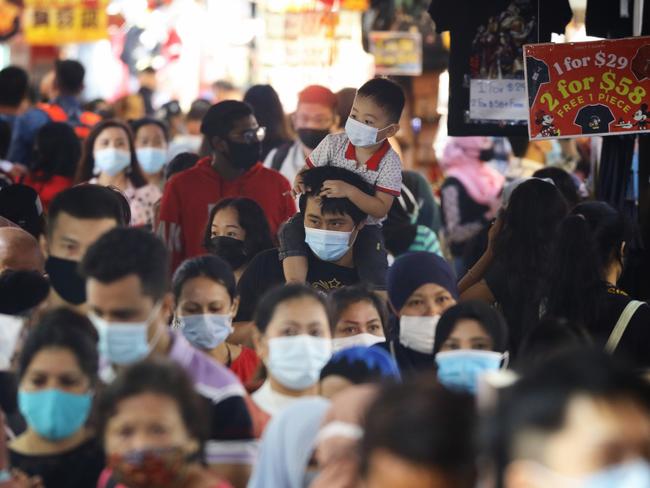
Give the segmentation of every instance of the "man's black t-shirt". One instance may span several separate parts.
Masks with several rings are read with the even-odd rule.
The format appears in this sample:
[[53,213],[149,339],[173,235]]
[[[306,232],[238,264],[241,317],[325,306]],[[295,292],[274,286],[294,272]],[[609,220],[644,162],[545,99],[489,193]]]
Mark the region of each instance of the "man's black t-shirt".
[[[240,307],[235,321],[249,321],[253,319],[254,312],[258,302],[265,292],[277,285],[285,283],[285,279],[281,262],[278,258],[278,249],[270,249],[259,254],[251,261],[238,284],[240,299]],[[356,270],[318,259],[312,253],[308,251],[308,266],[307,283],[316,290],[327,293],[339,288],[357,283],[359,279]]]
[[615,119],[611,111],[607,106],[600,104],[596,105],[589,105],[581,109],[576,116],[575,122],[574,123],[582,128],[582,134],[592,134],[605,132],[609,132],[609,124]]
[[549,69],[545,62],[532,57],[526,57],[526,64],[528,80],[528,85],[529,107],[532,107],[534,103],[541,85],[550,81]]
[[563,33],[572,16],[569,0],[433,0],[428,10],[439,32],[450,31],[451,37],[449,80],[450,87],[448,133],[453,136],[487,135],[496,136],[527,136],[527,121],[523,120],[516,124],[504,124],[498,121],[469,120],[470,79],[501,79],[524,80],[523,44],[550,42],[552,32]]

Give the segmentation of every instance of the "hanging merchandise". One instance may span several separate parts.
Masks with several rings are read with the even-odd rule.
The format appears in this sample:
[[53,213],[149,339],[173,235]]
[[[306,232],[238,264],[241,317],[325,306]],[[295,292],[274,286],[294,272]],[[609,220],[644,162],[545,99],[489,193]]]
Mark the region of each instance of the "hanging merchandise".
[[429,12],[436,25],[438,32],[449,30],[451,34],[450,71],[448,134],[454,136],[484,135],[505,136],[526,136],[528,118],[524,77],[523,46],[530,43],[549,42],[553,31],[562,34],[573,16],[568,0],[494,0],[490,1],[462,0],[433,0],[429,8]]
[[106,10],[109,0],[59,0],[55,2],[45,2],[41,0],[25,0],[24,30],[26,42],[31,45],[59,45],[68,43],[89,42],[108,38],[108,17]]
[[529,135],[531,139],[620,134],[627,134],[650,131],[650,37],[637,37],[625,39],[578,43],[525,45],[526,74],[529,108]]

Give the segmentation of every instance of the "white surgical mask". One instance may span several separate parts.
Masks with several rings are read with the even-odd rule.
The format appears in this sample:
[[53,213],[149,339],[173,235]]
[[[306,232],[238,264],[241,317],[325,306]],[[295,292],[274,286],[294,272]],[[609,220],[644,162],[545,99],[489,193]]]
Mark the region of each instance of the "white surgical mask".
[[233,332],[232,321],[232,317],[228,314],[202,314],[178,317],[182,333],[189,342],[196,347],[203,349],[209,350],[214,348],[225,341],[228,336]]
[[273,338],[268,341],[269,347],[269,357],[266,365],[274,379],[287,388],[294,390],[304,390],[316,384],[319,378],[322,369],[331,357],[332,347],[330,338],[321,338],[303,334],[295,336]]
[[359,147],[368,147],[379,143],[386,139],[385,137],[380,140],[376,140],[379,132],[384,130],[390,126],[383,129],[374,128],[369,126],[349,117],[346,122],[345,129],[346,134],[352,144]]
[[343,257],[349,250],[351,246],[350,239],[353,231],[347,232],[335,231],[305,227],[305,241],[316,256],[322,260],[332,262],[337,261]]
[[436,330],[440,315],[428,316],[407,316],[403,315],[400,319],[400,328],[399,341],[403,346],[421,353],[428,354],[432,354],[433,350]]
[[7,370],[9,369],[11,364],[24,322],[24,318],[11,315],[0,314],[0,371]]
[[332,347],[334,353],[352,347],[360,346],[363,347],[370,347],[378,343],[385,342],[385,338],[368,333],[363,333],[346,337],[341,337],[332,339]]
[[89,318],[97,330],[99,337],[98,349],[100,354],[113,364],[123,365],[133,363],[146,358],[157,343],[162,333],[160,328],[150,343],[148,339],[148,329],[151,321],[159,311],[162,305],[160,301],[145,321],[139,322],[109,322],[93,313],[89,314]]
[[107,148],[94,151],[95,171],[98,173],[105,173],[112,177],[118,174],[131,164],[131,156],[129,152],[123,149]]
[[161,171],[167,160],[167,151],[164,149],[152,147],[144,147],[136,150],[138,162],[145,173],[150,174],[155,174]]

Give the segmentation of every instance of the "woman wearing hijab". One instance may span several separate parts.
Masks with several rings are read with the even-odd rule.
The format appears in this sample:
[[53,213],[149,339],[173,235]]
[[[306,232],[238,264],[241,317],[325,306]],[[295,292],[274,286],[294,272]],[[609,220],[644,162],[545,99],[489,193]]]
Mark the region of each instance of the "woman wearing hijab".
[[441,196],[442,212],[445,234],[450,246],[458,276],[462,276],[467,268],[463,258],[466,246],[494,217],[499,205],[499,198],[504,182],[504,176],[483,163],[493,158],[493,144],[488,137],[459,137],[450,138],[440,162],[446,178],[441,188]]
[[433,352],[436,327],[441,315],[458,301],[458,293],[454,274],[448,263],[437,255],[426,252],[416,252],[401,255],[388,270],[387,279],[387,288],[390,304],[398,320],[398,325],[386,335],[390,339],[377,347],[386,347],[398,364],[403,375],[423,370],[433,371],[435,365]]
[[476,394],[477,382],[481,374],[499,369],[508,356],[507,351],[508,338],[506,325],[501,313],[481,301],[470,301],[461,303],[450,308],[441,317],[435,332],[434,354],[438,371],[438,379],[447,388]]
[[330,405],[330,401],[317,397],[299,398],[272,419],[265,432],[260,445],[258,460],[247,488],[302,488],[311,485],[313,470],[310,474],[309,465],[313,457],[316,438],[322,421]]

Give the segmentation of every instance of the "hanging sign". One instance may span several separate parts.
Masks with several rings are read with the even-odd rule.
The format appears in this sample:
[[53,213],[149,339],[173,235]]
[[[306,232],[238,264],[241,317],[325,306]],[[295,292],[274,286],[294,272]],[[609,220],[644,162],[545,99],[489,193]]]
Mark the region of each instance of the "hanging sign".
[[418,32],[380,31],[371,31],[369,34],[369,51],[374,55],[375,61],[375,75],[381,75],[412,76],[418,76],[422,74],[422,35]]
[[623,39],[578,43],[554,44],[550,43],[524,46],[526,81],[529,110],[529,138],[561,138],[583,136],[624,134],[648,131],[650,126],[650,37],[636,37]]
[[106,11],[108,0],[25,0],[24,30],[27,43],[33,45],[57,45],[69,43],[90,42],[108,38],[108,17]]

